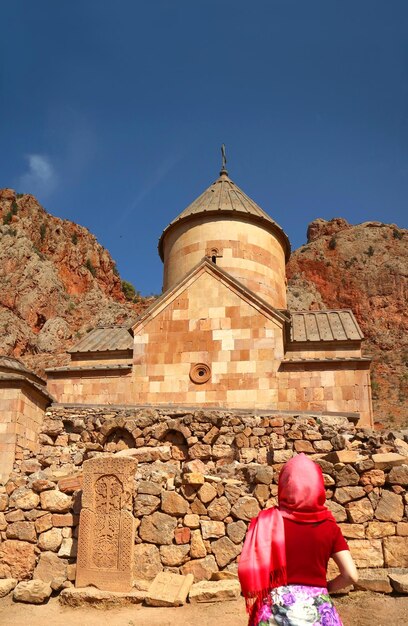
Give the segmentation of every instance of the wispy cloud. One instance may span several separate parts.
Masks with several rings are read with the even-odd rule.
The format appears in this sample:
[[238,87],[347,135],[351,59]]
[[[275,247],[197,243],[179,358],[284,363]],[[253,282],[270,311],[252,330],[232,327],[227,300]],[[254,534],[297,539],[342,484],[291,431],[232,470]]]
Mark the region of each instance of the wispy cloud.
[[18,178],[18,190],[27,193],[42,195],[48,195],[54,190],[57,184],[57,175],[49,157],[39,154],[29,154],[25,156],[28,163],[28,169]]
[[144,185],[118,217],[117,221],[117,225],[121,225],[135,210],[142,202],[159,184],[182,158],[180,154],[174,154],[165,158],[150,175]]

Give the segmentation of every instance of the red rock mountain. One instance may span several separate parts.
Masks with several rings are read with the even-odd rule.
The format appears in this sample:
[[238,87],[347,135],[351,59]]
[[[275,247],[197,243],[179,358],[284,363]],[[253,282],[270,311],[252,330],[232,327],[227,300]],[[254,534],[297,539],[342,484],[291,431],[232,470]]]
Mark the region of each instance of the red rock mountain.
[[67,220],[62,220],[47,213],[32,195],[16,195],[12,189],[2,189],[0,196],[0,353],[21,357],[26,364],[40,373],[45,367],[63,364],[67,359],[64,351],[90,329],[99,324],[123,323],[134,319],[150,300],[141,298],[137,304],[128,302],[122,290],[122,284],[114,262],[107,250],[102,247],[87,229]]
[[368,222],[353,226],[343,219],[337,218],[330,221],[317,219],[308,226],[308,243],[294,252],[287,266],[289,296],[288,307],[293,310],[331,308],[352,308],[366,338],[364,353],[373,357],[372,376],[372,387],[375,420],[380,424],[391,426],[408,425],[408,416],[406,403],[408,383],[408,344],[407,337],[408,323],[406,313],[408,289],[408,230],[378,222]]
[[[44,368],[63,364],[68,361],[65,351],[90,329],[99,324],[129,323],[151,302],[151,298],[139,298],[136,303],[126,300],[121,281],[111,256],[85,227],[49,215],[32,195],[16,195],[12,189],[2,189],[0,195],[0,353],[20,357],[30,367],[41,373]],[[294,252],[287,266],[290,309],[352,308],[367,339],[365,353],[373,356],[373,391],[375,415],[378,422],[390,425],[408,425],[408,418],[405,405],[408,379],[407,367],[408,359],[406,303],[407,299],[407,230],[373,221],[353,227],[342,218],[329,221],[317,219],[308,227],[308,243]]]

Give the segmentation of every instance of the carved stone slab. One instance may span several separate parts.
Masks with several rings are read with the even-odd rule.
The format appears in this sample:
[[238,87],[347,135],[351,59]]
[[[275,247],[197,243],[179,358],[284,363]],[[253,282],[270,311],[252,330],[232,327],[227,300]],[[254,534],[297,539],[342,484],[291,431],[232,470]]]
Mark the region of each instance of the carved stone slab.
[[133,583],[133,561],[135,522],[132,512],[132,498],[134,486],[134,477],[137,461],[127,458],[118,458],[113,456],[86,460],[83,466],[83,483],[82,506],[80,516],[76,581],[76,587],[94,586],[102,590],[127,592],[131,590]]
[[149,589],[145,598],[146,605],[155,606],[182,606],[186,601],[187,596],[194,581],[194,577],[191,573],[185,576],[168,572],[159,572],[156,576]]

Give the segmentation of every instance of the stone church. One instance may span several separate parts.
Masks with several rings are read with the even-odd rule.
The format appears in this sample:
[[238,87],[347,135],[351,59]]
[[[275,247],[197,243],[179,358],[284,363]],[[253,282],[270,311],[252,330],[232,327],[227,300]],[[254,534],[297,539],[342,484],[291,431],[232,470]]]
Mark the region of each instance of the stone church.
[[70,365],[46,370],[46,382],[26,369],[20,361],[7,357],[0,358],[0,424],[1,476],[10,472],[17,449],[34,449],[45,409],[50,404],[212,407],[219,409],[345,415],[362,426],[373,426],[369,370],[371,361],[362,355],[362,333],[351,310],[333,310],[292,312],[287,309],[285,266],[290,254],[290,241],[281,227],[231,180],[223,165],[219,178],[169,224],[160,236],[158,250],[164,265],[163,294],[130,327],[97,327],[70,349]]

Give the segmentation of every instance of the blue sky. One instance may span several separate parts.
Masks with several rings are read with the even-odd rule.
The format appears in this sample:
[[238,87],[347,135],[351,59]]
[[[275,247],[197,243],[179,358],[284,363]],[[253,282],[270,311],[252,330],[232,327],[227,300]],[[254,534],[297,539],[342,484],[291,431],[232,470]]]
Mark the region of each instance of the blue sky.
[[315,218],[343,217],[352,223],[376,220],[407,227],[408,157],[408,2],[404,0],[185,0],[59,0],[15,0],[1,5],[2,33],[0,40],[0,187],[13,187],[19,192],[33,193],[50,213],[88,227],[111,253],[122,276],[144,294],[161,292],[162,265],[157,253],[157,242],[163,228],[219,175],[221,143],[226,143],[229,176],[285,229],[295,249],[306,241],[307,224]]

